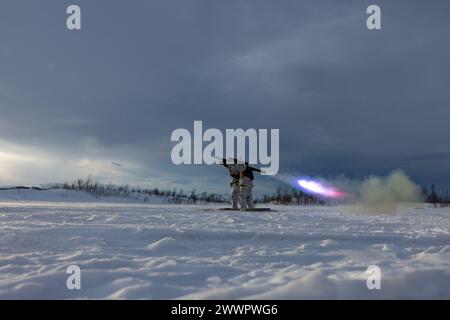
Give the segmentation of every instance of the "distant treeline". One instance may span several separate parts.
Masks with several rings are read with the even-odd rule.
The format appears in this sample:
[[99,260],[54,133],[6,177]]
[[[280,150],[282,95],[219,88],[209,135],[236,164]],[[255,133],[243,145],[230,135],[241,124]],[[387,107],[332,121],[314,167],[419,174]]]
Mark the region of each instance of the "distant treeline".
[[450,195],[448,189],[444,192],[440,192],[436,191],[436,187],[433,183],[430,188],[429,190],[426,186],[422,187],[422,193],[424,197],[426,203],[430,203],[434,205],[434,207],[448,207],[450,203]]
[[[106,184],[92,181],[90,177],[86,179],[78,179],[75,181],[44,188],[37,186],[28,186],[0,187],[0,190],[27,189],[43,190],[54,189],[59,189],[83,191],[88,192],[98,199],[104,197],[125,197],[132,198],[146,202],[152,197],[162,198],[169,203],[176,204],[218,203],[226,203],[230,201],[228,195],[204,192],[198,193],[195,189],[189,192],[185,193],[182,189],[178,190],[174,189],[170,190],[157,188],[143,188],[138,186],[122,185],[118,185],[110,183]],[[276,193],[263,195],[262,197],[255,199],[255,203],[266,204],[270,203],[274,204],[289,205],[325,205],[329,203],[324,199],[307,194],[299,190],[292,188],[278,188]],[[430,188],[422,187],[422,191],[424,202],[432,204],[436,207],[448,207],[450,204],[450,194],[448,190],[444,192],[438,191],[433,183]]]
[[[180,204],[215,203],[225,203],[229,202],[229,197],[221,194],[204,192],[198,193],[195,189],[187,193],[182,190],[167,190],[156,188],[142,188],[138,186],[107,184],[92,181],[90,177],[86,179],[78,179],[72,182],[66,182],[62,185],[62,189],[69,190],[84,191],[90,193],[96,198],[109,197],[143,198],[144,202],[148,201],[153,196],[167,199],[167,203]],[[304,193],[304,192],[294,189],[286,189],[278,188],[275,194],[262,196],[261,198],[255,199],[255,203],[268,203],[288,205],[325,205],[325,200]]]
[[269,195],[265,195],[260,198],[255,200],[256,203],[269,203],[287,205],[323,205],[327,203],[324,200],[314,196],[305,193],[301,191],[294,188],[286,189],[288,188],[278,188],[275,194]]
[[186,194],[183,190],[165,190],[157,188],[142,188],[138,186],[107,184],[92,181],[89,177],[86,179],[79,179],[71,183],[67,182],[63,184],[62,188],[66,190],[80,190],[92,194],[95,198],[110,197],[117,197],[142,198],[144,202],[149,201],[152,196],[166,199],[168,203],[179,204],[215,203],[224,203],[228,201],[227,197],[219,194],[203,192],[198,194],[195,189]]

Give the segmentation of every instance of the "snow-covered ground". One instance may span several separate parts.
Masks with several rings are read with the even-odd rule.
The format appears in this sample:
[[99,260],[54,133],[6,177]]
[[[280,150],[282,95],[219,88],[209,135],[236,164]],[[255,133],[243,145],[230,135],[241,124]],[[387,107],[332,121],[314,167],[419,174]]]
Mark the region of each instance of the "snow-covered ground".
[[[0,191],[0,299],[36,298],[43,299],[97,298],[150,299],[176,298],[199,299],[279,298],[286,299],[323,298],[450,298],[450,208],[434,209],[425,204],[403,205],[396,214],[362,214],[344,207],[295,207],[271,206],[276,212],[253,213],[217,211],[218,206],[204,206],[107,202],[100,202],[83,193],[74,193],[63,195],[48,191]],[[66,285],[66,268],[72,264],[81,267],[81,290],[67,290]],[[368,265],[378,265],[382,271],[381,290],[368,290],[366,284]]]

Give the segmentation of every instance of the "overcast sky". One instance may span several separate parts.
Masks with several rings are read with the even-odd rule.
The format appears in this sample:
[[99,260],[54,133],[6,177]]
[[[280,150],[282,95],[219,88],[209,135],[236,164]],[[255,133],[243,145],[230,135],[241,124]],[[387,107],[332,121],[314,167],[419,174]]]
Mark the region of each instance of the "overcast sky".
[[[450,2],[446,0],[347,1],[255,0],[146,0],[123,1],[1,0],[0,5],[0,185],[69,181],[92,174],[94,180],[175,188],[227,192],[227,178],[224,168],[201,166],[176,166],[171,163],[171,132],[178,127],[192,130],[193,120],[202,120],[205,128],[280,128],[280,173],[333,177],[343,174],[354,179],[373,174],[384,175],[397,168],[403,169],[418,183],[447,185],[450,180],[450,42]],[[73,3],[80,5],[82,12],[82,31],[67,31],[65,23],[67,6]],[[366,7],[374,3],[380,5],[382,12],[382,30],[370,32],[366,27]],[[257,177],[257,192],[275,187],[274,179]]]

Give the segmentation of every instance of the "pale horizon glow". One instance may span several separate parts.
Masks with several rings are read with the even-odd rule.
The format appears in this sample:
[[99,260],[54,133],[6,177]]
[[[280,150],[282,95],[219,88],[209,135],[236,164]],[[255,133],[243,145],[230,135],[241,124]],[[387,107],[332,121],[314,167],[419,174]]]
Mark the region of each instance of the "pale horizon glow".
[[[64,155],[38,150],[31,146],[20,146],[0,140],[0,186],[19,185],[34,185],[46,183],[59,183],[92,176],[92,178],[101,182],[128,183],[127,178],[130,169],[134,169],[136,165],[122,160],[114,162],[106,158],[97,158],[93,156],[83,155],[76,157],[69,154]],[[121,168],[116,163],[124,164]]]

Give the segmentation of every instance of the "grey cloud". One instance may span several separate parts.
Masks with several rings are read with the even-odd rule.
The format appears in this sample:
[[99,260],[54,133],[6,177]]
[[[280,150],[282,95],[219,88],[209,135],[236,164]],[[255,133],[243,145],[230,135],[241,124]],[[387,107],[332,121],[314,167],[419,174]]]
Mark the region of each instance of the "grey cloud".
[[[281,128],[281,171],[333,176],[341,174],[358,177],[373,173],[384,174],[400,166],[422,183],[450,180],[450,172],[445,168],[449,149],[448,137],[450,65],[450,47],[446,40],[450,27],[446,14],[450,8],[448,1],[377,1],[382,8],[383,30],[372,33],[365,28],[365,9],[370,1],[211,1],[202,0],[184,1],[78,1],[83,11],[83,30],[77,34],[64,29],[65,7],[71,2],[51,0],[37,2],[7,0],[0,4],[0,37],[2,44],[0,64],[0,139],[19,145],[31,145],[51,154],[100,159],[110,164],[132,162],[136,168],[124,171],[128,181],[195,187],[200,190],[211,188],[226,191],[225,172],[213,167],[178,167],[170,164],[170,132],[179,127],[192,128],[193,120],[203,120],[206,127],[229,128]],[[270,187],[271,179],[261,178],[261,185]]]

